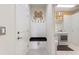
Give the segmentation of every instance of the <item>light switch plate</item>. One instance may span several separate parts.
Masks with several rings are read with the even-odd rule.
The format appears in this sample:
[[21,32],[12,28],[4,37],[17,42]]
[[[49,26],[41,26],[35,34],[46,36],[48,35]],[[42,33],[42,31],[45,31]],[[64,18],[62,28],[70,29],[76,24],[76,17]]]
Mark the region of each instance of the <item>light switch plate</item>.
[[6,27],[0,27],[0,35],[5,35],[6,33]]

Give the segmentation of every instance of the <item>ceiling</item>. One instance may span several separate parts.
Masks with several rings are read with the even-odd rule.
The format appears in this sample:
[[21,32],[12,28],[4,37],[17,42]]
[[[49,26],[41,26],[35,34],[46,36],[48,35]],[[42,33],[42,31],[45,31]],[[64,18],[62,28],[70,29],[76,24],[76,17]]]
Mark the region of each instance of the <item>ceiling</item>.
[[[70,11],[79,10],[79,5],[78,3],[75,7],[69,8],[59,7],[55,7],[55,10],[58,11]],[[46,5],[48,4],[30,4],[31,8],[34,7],[39,7],[46,8]],[[57,4],[53,4],[56,6],[57,6]]]
[[55,10],[58,11],[73,11],[77,9],[79,9],[79,5],[74,6],[76,7],[69,8],[59,7],[55,7]]

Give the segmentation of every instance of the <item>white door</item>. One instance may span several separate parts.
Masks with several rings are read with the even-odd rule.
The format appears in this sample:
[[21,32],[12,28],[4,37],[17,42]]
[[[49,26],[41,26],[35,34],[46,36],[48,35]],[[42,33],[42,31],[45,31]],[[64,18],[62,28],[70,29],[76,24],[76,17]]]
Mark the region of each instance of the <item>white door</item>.
[[70,45],[72,38],[72,16],[71,15],[69,16],[70,15],[65,15],[64,18],[64,23],[63,21],[64,27],[64,32],[67,32],[68,38],[68,42],[67,40],[66,44]]
[[17,45],[16,50],[17,48],[17,54],[26,54],[28,50],[29,46],[28,47],[29,42],[30,32],[30,25],[29,20],[30,22],[29,17],[30,17],[29,10],[29,5],[27,4],[28,5],[22,4],[20,5],[16,5],[16,27],[17,41]]
[[79,12],[75,14],[72,16],[72,43],[77,46],[79,46]]

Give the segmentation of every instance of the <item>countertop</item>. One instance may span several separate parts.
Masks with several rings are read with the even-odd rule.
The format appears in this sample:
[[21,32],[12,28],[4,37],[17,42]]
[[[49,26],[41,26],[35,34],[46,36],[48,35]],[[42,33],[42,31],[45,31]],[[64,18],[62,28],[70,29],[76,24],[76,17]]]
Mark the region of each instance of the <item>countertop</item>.
[[55,32],[56,35],[67,35],[69,33],[65,32]]

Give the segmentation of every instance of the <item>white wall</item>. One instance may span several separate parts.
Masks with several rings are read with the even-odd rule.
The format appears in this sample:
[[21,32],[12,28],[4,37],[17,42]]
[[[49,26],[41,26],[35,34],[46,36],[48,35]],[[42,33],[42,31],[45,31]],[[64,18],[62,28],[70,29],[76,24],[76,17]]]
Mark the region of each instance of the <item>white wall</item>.
[[[38,4],[36,5],[30,5],[31,13],[31,35],[33,37],[46,37],[46,15],[45,17],[46,13],[45,15],[46,11],[46,5],[43,5],[39,4],[41,5]],[[32,22],[33,21],[34,21],[33,17],[35,9],[36,10],[42,10],[43,12],[43,14],[44,18],[43,16],[44,23],[40,22],[41,23],[36,22]]]
[[[26,54],[29,48],[29,46],[27,45],[29,45],[30,31],[30,14],[29,5],[27,4],[20,4],[16,5],[16,31],[17,37],[21,37],[23,38],[18,40],[17,38],[17,46],[16,53],[19,54]],[[21,32],[20,33],[18,36],[17,32]]]
[[7,6],[5,3],[4,5],[0,5],[0,26],[5,26],[6,28],[6,35],[4,35],[0,36],[0,54],[16,54],[16,26],[15,28],[16,24],[15,21],[16,23],[15,18],[15,5],[10,4],[12,5],[8,4],[10,5],[7,4]]
[[[30,12],[31,12],[31,15],[30,16],[31,16],[31,21],[30,22],[31,22],[31,37],[46,37],[46,35],[47,33],[46,33],[46,5],[43,4],[32,4],[30,5]],[[36,21],[36,22],[34,21],[35,19],[33,18],[34,17],[34,12],[35,10],[42,10],[43,13],[43,21],[38,23],[38,21]],[[46,42],[41,42],[39,46],[37,45],[38,42],[30,42],[30,47],[31,49],[38,49],[38,48],[43,48],[46,47]],[[44,21],[44,22],[43,22]]]
[[46,22],[47,28],[47,37],[48,41],[46,42],[48,42],[48,46],[47,47],[49,51],[50,54],[55,54],[55,51],[57,47],[55,45],[55,36],[54,38],[55,32],[55,27],[54,29],[55,23],[54,25],[55,21],[54,23],[55,17],[54,12],[55,12],[54,8],[55,9],[53,5],[49,4],[47,6],[46,12],[46,16],[47,24]]

